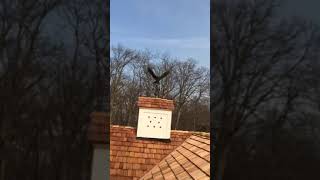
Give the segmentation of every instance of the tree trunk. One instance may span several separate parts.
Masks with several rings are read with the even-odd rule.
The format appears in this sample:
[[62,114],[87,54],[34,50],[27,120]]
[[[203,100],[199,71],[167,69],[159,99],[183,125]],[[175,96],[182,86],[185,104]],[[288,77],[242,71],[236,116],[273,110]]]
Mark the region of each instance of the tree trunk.
[[178,127],[179,122],[181,115],[181,108],[179,108],[177,113],[177,117],[175,125],[175,131]]
[[196,118],[193,118],[193,131],[196,131]]

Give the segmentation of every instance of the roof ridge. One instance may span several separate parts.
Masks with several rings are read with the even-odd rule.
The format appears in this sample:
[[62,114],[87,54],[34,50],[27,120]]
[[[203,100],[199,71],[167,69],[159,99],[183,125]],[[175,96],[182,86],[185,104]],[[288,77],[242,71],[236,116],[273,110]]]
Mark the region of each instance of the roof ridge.
[[[205,149],[201,147],[196,146],[186,141],[184,142],[195,147],[199,147],[198,148],[208,152],[210,152]],[[199,141],[198,140],[198,142],[199,142]],[[182,145],[181,144],[181,146],[182,146]]]
[[[171,132],[177,132],[186,133],[190,133],[194,135],[201,135],[206,137],[210,135],[210,133],[206,132],[199,131],[195,131],[179,130],[171,130]],[[134,129],[138,129],[135,127],[129,126],[119,125],[111,124],[110,127],[116,127],[123,128]]]
[[159,168],[160,172],[163,176],[164,177],[163,173],[159,165],[161,162],[165,162],[173,173],[176,178],[176,175],[172,169],[170,165],[167,161],[167,158],[172,157],[184,171],[185,172],[189,175],[190,178],[194,179],[194,178],[186,168],[181,164],[179,160],[176,159],[173,155],[174,151],[175,152],[179,154],[200,170],[201,172],[210,177],[211,176],[196,164],[189,158],[184,155],[181,151],[181,148],[186,150],[189,152],[194,154],[198,157],[202,159],[206,162],[210,164],[210,161],[209,161],[203,157],[191,151],[185,147],[185,144],[188,144],[193,146],[210,153],[210,150],[208,151],[202,147],[196,146],[187,141],[190,140],[196,141],[203,144],[211,146],[210,145],[210,144],[200,141],[196,139],[192,138],[192,136],[197,136],[197,137],[206,139],[208,138],[203,138],[206,136],[195,135],[191,135],[183,141],[180,145],[175,148],[167,155],[157,164],[142,176],[141,175],[140,180],[143,180],[145,176],[150,172],[153,178],[153,169],[158,168]]
[[115,127],[124,128],[133,129],[137,129],[131,126],[115,125],[111,124],[110,127]]
[[[152,170],[158,166],[161,172],[161,167],[160,169],[159,165],[162,161],[166,161],[166,158],[171,156],[171,157],[175,158],[173,159],[177,159],[173,156],[172,155],[172,153],[176,151],[177,153],[177,149],[181,146],[182,146],[182,144],[186,142],[186,140],[190,138],[191,136],[187,138],[180,144],[180,145],[175,148],[168,154],[162,159],[161,158],[160,162],[153,166],[155,167],[152,168],[141,177],[139,178],[142,180],[143,180],[144,176],[149,172],[151,172],[151,173],[153,177]],[[177,161],[182,168],[185,169],[181,164]],[[192,177],[188,172],[187,172],[190,177]]]
[[[207,143],[202,141],[198,139],[196,139],[191,136],[187,139],[191,139],[199,142],[210,146],[210,143]],[[208,140],[210,139],[204,138],[204,136],[202,136],[192,135],[200,138],[203,138]]]
[[197,131],[193,131],[181,130],[172,130],[170,131],[176,132],[180,132],[191,133],[192,135],[196,135],[207,136],[205,137],[210,136],[210,132]]

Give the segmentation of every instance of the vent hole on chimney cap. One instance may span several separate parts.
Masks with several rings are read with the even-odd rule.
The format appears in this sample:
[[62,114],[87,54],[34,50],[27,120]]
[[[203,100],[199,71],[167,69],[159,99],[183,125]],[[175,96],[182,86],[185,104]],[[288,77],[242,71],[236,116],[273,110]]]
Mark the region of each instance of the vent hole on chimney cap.
[[160,123],[158,120],[158,125]]
[[151,123],[153,121],[148,121]]
[[156,127],[154,126],[153,126],[154,128]]
[[149,125],[146,126],[149,127]]
[[161,126],[160,127],[161,129]]

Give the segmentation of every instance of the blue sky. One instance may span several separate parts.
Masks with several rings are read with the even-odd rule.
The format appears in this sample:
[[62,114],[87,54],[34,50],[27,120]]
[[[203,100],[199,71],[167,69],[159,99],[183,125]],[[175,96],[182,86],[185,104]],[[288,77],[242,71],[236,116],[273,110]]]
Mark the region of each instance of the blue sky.
[[137,49],[148,49],[154,52],[162,53],[166,53],[173,57],[175,57],[183,60],[190,57],[195,59],[200,65],[209,67],[210,61],[210,0],[111,0],[110,5],[110,26],[111,30],[110,37],[111,46],[119,44],[119,43],[127,47]]

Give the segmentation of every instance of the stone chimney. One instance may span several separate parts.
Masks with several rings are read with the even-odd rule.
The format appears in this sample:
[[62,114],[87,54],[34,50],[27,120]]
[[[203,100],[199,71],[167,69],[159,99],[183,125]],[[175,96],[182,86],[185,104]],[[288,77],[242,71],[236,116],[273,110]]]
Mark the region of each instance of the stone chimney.
[[145,97],[139,97],[138,100],[139,113],[138,122],[137,133],[137,137],[149,138],[164,139],[170,139],[171,125],[172,112],[174,108],[174,105],[173,100],[163,99],[159,98]]

